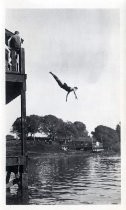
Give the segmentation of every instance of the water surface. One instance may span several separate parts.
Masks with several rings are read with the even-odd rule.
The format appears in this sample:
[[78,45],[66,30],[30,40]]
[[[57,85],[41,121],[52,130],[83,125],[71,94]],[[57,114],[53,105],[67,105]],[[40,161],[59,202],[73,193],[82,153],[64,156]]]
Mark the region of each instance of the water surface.
[[30,159],[29,164],[29,204],[38,204],[36,205],[45,204],[105,204],[119,204],[121,199],[120,196],[121,185],[120,160],[120,156],[110,156],[99,154],[86,154],[83,152],[73,152],[71,153],[47,153],[43,154],[38,157],[34,157]]

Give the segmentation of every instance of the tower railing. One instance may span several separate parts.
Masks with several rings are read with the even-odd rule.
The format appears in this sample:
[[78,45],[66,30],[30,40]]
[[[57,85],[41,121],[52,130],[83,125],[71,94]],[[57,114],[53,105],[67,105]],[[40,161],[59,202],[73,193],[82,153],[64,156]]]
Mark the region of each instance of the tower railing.
[[24,48],[20,48],[19,52],[14,51],[16,50],[9,49],[7,46],[5,49],[5,69],[7,73],[25,74],[25,67],[24,69],[25,63],[25,52]]

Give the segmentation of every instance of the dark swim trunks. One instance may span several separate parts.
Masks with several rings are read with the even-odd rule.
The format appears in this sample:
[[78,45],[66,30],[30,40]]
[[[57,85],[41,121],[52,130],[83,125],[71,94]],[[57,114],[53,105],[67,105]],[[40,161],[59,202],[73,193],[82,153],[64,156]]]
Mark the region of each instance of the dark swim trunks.
[[66,83],[64,83],[62,88],[68,92],[72,91],[71,90],[71,86],[70,88]]

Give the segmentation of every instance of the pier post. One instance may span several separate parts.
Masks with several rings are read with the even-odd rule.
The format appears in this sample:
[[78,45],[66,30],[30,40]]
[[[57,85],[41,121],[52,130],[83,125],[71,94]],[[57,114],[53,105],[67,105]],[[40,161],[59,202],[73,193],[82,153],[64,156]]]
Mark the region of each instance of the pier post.
[[[21,94],[21,154],[24,158],[25,159],[25,163],[24,163],[22,172],[21,177],[21,188],[22,198],[22,202],[25,203],[28,198],[28,179],[27,162],[27,156],[26,139],[26,81],[24,81],[22,85]],[[21,51],[20,60],[21,58],[21,73],[25,73],[25,65],[24,61],[25,63],[24,56],[24,51],[25,50]]]
[[22,85],[21,96],[21,155],[25,156],[26,154],[26,95],[25,90],[26,92],[26,87],[25,80]]

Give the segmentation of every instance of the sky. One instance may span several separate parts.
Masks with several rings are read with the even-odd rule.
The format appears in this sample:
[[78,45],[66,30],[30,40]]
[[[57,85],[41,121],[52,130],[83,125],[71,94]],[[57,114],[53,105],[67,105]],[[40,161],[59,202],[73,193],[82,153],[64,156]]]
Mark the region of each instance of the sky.
[[[120,37],[120,15],[118,9],[8,9],[6,12],[6,28],[13,32],[16,30],[20,31],[20,35],[24,40],[24,44],[21,46],[25,48],[25,65],[27,77],[27,90],[26,95],[27,115],[36,114],[42,116],[51,114],[63,119],[65,121],[82,121],[86,126],[89,133],[95,129],[98,125],[104,125],[115,129],[120,120]],[[20,114],[20,96],[6,106],[6,132],[9,132],[13,123]],[[78,100],[76,100],[73,93],[70,93],[67,103],[65,100],[66,92],[60,88],[54,79],[49,73],[51,71],[56,74],[62,82],[66,82],[70,86],[77,86],[78,88],[77,92]]]

